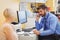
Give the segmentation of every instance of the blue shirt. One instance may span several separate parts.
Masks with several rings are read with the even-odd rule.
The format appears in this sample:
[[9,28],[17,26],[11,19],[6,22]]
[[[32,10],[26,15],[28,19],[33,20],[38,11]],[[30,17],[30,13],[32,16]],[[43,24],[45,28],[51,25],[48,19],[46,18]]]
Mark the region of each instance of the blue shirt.
[[[40,23],[37,21],[35,21],[35,25],[37,30],[40,31],[40,35],[43,36],[54,34],[56,30],[56,28],[58,21],[57,17],[53,14],[49,12],[48,11],[44,17],[43,16]],[[42,30],[40,30],[41,28],[45,28]],[[45,21],[44,22],[44,20],[45,20]]]
[[60,35],[60,23],[59,20],[56,28],[56,34],[59,35]]

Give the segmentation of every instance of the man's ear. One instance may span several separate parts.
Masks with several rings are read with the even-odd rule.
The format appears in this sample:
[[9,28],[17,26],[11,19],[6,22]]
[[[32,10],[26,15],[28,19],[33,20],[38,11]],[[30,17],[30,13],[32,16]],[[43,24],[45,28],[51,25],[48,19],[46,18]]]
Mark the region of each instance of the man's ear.
[[45,9],[45,12],[49,11],[47,10],[49,9]]

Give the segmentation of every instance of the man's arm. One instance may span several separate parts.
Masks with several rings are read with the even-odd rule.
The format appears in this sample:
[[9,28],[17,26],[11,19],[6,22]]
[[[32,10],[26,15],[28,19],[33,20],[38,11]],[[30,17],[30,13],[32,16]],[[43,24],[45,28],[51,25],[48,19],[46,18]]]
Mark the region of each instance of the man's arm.
[[36,15],[35,25],[37,30],[40,30],[41,28],[42,23],[41,25],[42,16],[41,18],[39,15],[38,15]]
[[35,21],[35,25],[37,30],[40,30],[41,28],[41,26],[39,22],[37,21]]
[[42,36],[54,34],[54,32],[55,32],[58,19],[56,17],[48,19],[51,21],[49,21],[50,23],[49,27],[50,25],[50,29],[48,30],[40,31],[40,35]]

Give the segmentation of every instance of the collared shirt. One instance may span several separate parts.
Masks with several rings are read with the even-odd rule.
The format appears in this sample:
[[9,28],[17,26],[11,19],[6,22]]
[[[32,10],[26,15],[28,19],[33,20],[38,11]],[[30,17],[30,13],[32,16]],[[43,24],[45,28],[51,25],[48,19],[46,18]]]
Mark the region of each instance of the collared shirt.
[[56,28],[56,34],[59,35],[60,35],[60,22],[59,20]]
[[[40,35],[43,36],[54,34],[55,32],[58,21],[57,17],[51,13],[49,12],[48,11],[44,17],[43,16],[40,23],[37,21],[35,21],[36,28],[39,32],[40,31]],[[43,30],[41,30],[39,29],[43,28]]]

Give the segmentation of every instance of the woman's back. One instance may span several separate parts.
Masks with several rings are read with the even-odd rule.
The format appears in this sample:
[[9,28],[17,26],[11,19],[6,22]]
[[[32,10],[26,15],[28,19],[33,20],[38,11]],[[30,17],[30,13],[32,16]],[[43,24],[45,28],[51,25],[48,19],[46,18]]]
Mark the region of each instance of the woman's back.
[[6,36],[4,32],[2,27],[0,27],[0,40],[7,40],[6,37]]
[[17,34],[16,33],[13,29],[11,24],[5,23],[4,23],[2,27],[3,27],[2,30],[3,28],[3,32],[5,35],[6,40],[18,40]]

